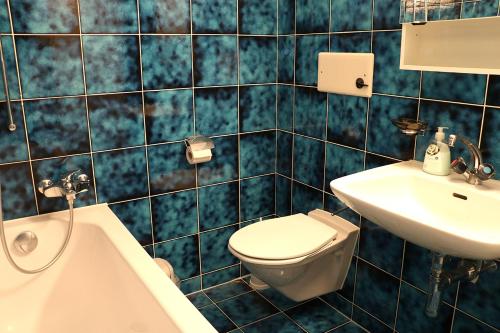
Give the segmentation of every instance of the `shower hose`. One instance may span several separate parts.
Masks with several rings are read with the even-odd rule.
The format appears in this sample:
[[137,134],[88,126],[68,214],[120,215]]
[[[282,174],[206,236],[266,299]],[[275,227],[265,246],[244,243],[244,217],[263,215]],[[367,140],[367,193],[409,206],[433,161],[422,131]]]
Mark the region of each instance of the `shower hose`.
[[34,274],[39,273],[47,269],[53,265],[61,256],[64,252],[70,240],[73,228],[74,220],[74,214],[73,209],[75,197],[74,195],[67,195],[66,198],[68,202],[69,208],[69,213],[70,217],[68,230],[64,242],[55,256],[45,265],[39,268],[30,270],[20,267],[13,259],[9,250],[5,235],[2,207],[2,198],[1,185],[0,188],[0,236],[3,249],[8,260],[13,267],[20,272],[26,274]]

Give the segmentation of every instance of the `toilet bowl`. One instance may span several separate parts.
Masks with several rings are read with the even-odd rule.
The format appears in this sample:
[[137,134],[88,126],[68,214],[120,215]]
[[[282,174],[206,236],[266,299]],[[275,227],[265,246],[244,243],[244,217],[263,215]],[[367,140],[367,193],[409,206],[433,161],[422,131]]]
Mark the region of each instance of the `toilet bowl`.
[[342,288],[349,269],[359,231],[357,226],[338,216],[333,216],[325,211],[317,209],[306,214],[299,214],[258,222],[243,228],[233,234],[229,241],[228,248],[252,274],[294,301],[301,301],[331,292]]

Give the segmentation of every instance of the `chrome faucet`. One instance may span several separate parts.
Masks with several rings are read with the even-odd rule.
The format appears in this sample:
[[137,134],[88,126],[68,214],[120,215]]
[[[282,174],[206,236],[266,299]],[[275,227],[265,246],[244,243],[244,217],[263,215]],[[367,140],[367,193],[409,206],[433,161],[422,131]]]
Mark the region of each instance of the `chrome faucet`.
[[453,134],[450,135],[448,144],[450,147],[454,147],[457,140],[461,141],[466,147],[472,157],[473,164],[474,164],[473,168],[469,168],[463,157],[458,157],[450,164],[453,171],[459,174],[463,174],[465,177],[468,184],[479,185],[483,181],[490,179],[495,176],[495,168],[490,163],[483,163],[482,155],[478,147],[466,138]]
[[38,190],[45,196],[49,198],[58,197],[75,198],[77,194],[88,191],[90,185],[89,178],[86,174],[83,174],[81,170],[76,170],[71,172],[61,178],[60,182],[56,183],[49,179],[45,179],[39,182],[38,186]]

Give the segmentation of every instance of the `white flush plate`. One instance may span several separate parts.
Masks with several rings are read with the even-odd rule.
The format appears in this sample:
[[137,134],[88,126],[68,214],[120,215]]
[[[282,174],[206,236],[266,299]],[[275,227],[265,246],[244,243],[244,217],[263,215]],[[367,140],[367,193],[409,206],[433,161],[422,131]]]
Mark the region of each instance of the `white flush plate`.
[[[320,52],[318,60],[318,91],[325,92],[364,97],[371,97],[373,89],[374,53],[348,53]],[[358,79],[362,79],[366,86],[359,88],[355,85]]]

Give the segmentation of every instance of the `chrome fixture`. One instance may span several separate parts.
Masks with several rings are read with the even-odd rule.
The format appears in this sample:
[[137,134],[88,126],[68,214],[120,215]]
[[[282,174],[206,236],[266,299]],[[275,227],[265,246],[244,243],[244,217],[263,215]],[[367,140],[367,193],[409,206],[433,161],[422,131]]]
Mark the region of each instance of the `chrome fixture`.
[[[74,221],[74,203],[77,194],[88,191],[90,185],[88,176],[82,173],[80,169],[69,173],[62,178],[59,183],[55,184],[50,179],[45,179],[40,182],[37,189],[44,195],[49,198],[60,197],[65,197],[68,203],[70,216],[68,230],[64,242],[55,256],[46,264],[40,268],[32,269],[26,269],[21,267],[15,262],[10,253],[6,239],[3,223],[1,184],[0,187],[0,238],[2,246],[8,260],[13,267],[22,273],[27,274],[35,274],[44,271],[50,267],[60,258],[67,246],[71,237]],[[38,243],[36,236],[30,231],[19,234],[14,242],[14,246],[23,256],[35,250]]]
[[446,287],[458,281],[474,283],[478,281],[480,274],[484,272],[493,271],[497,270],[497,264],[495,260],[476,260],[462,259],[454,270],[444,270],[445,255],[438,253],[433,253],[432,265],[429,282],[430,290],[428,297],[425,311],[428,316],[433,318],[437,317],[442,294]]
[[2,69],[2,76],[4,85],[4,89],[6,101],[8,112],[9,122],[8,129],[12,132],[16,130],[16,126],[13,119],[13,115],[11,107],[9,89],[7,76],[6,71],[6,64],[3,50],[3,46],[1,38],[0,39],[0,57]]
[[76,170],[69,173],[62,178],[59,183],[54,184],[53,180],[45,179],[39,182],[38,187],[39,192],[48,198],[59,197],[65,196],[66,198],[70,197],[74,198],[77,194],[88,191],[89,187],[89,177],[80,170]]
[[38,244],[38,239],[35,233],[34,233],[30,231],[24,231],[17,236],[14,241],[14,247],[19,254],[22,255],[26,255],[34,251],[36,248]]
[[450,135],[448,144],[450,147],[454,147],[457,140],[458,140],[464,144],[472,157],[473,168],[469,168],[463,157],[458,157],[450,164],[453,171],[459,174],[463,174],[465,177],[468,184],[479,185],[483,181],[493,178],[495,174],[495,169],[492,164],[487,163],[483,163],[482,155],[478,147],[473,144],[472,142],[465,138],[457,135]]
[[400,118],[396,119],[392,119],[391,121],[394,125],[400,129],[402,133],[408,136],[422,135],[424,134],[426,130],[428,125],[427,122],[417,120],[408,118]]

